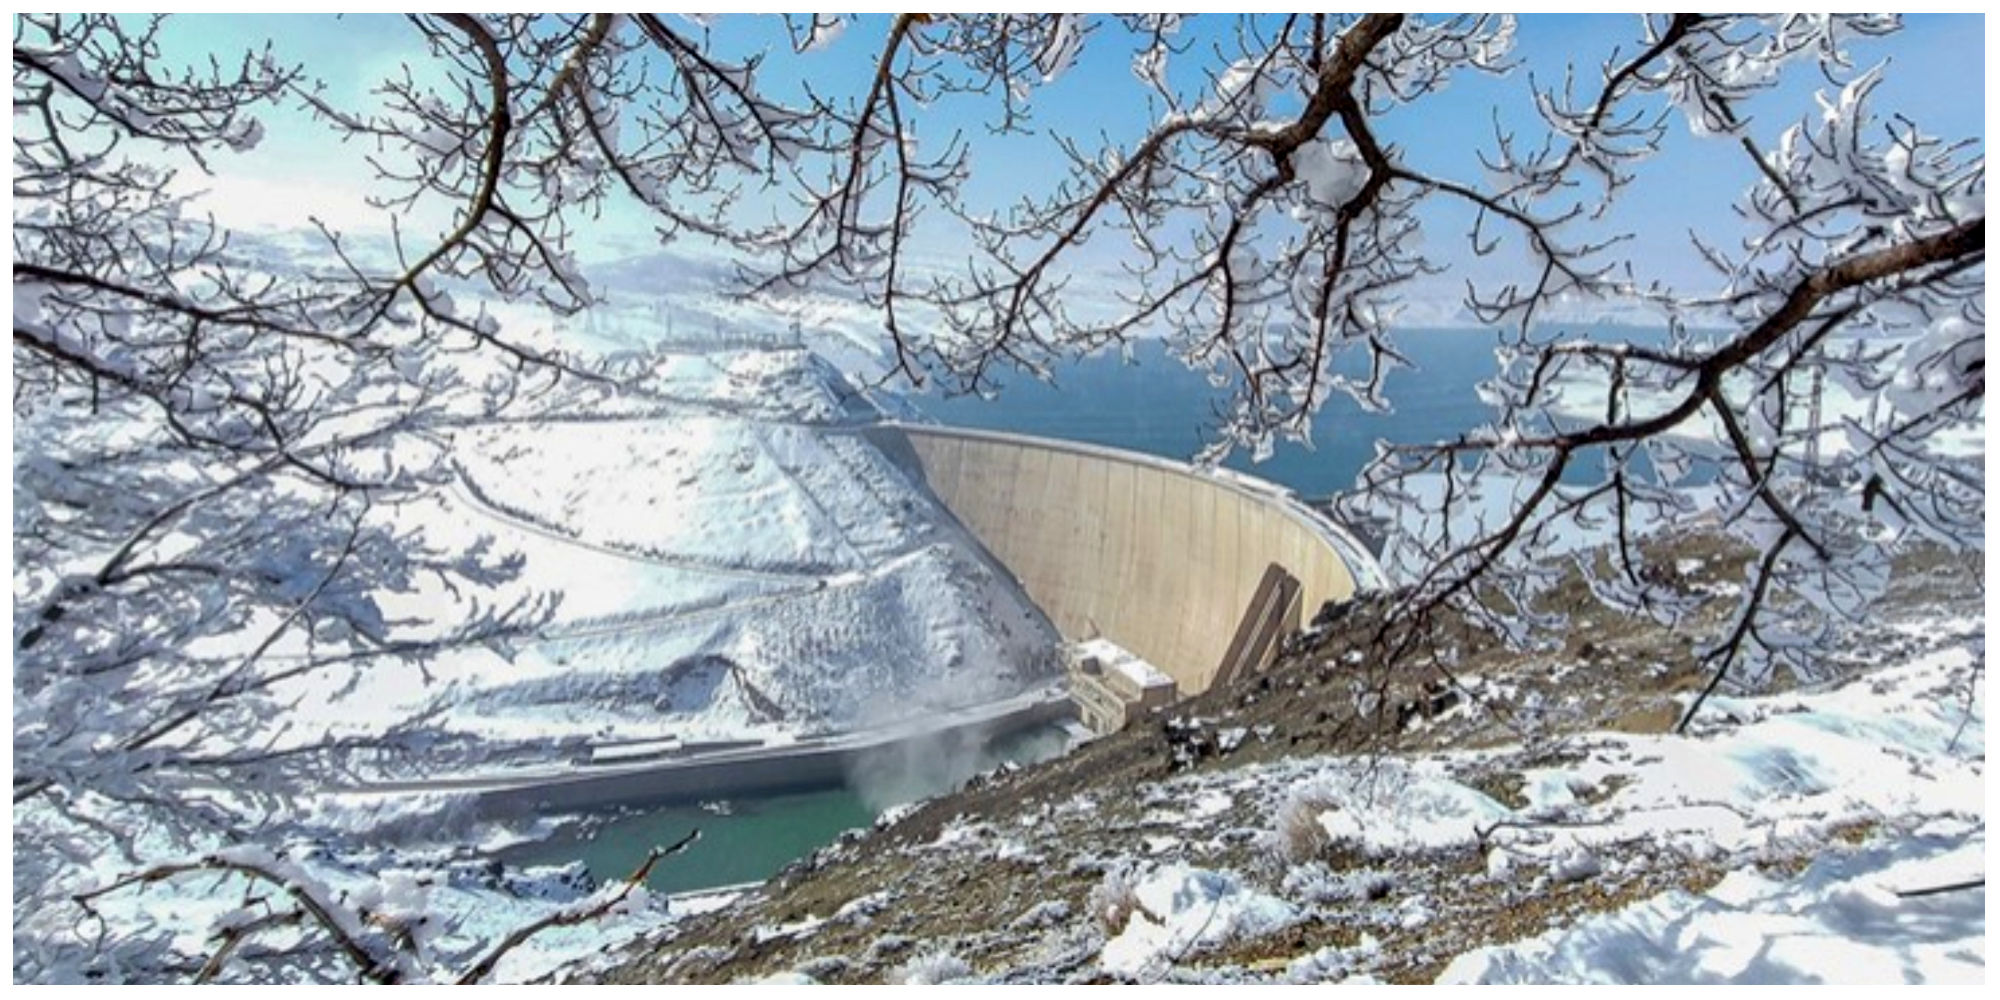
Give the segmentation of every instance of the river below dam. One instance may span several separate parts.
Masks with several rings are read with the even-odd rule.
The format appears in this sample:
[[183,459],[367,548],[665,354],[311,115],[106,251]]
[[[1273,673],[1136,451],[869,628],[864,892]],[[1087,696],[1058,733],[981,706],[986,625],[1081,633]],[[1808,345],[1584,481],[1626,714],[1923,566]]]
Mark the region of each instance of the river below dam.
[[977,754],[950,761],[910,761],[910,766],[867,776],[854,784],[835,788],[692,803],[688,802],[578,816],[552,837],[503,849],[501,859],[518,866],[561,865],[580,860],[600,883],[628,878],[653,846],[674,843],[696,828],[702,837],[684,851],[656,865],[647,882],[658,892],[684,892],[760,881],[851,829],[870,827],[887,808],[954,790],[974,775],[1007,764],[1027,765],[1062,755],[1071,747],[1071,731],[1059,724],[1039,724],[992,740]]

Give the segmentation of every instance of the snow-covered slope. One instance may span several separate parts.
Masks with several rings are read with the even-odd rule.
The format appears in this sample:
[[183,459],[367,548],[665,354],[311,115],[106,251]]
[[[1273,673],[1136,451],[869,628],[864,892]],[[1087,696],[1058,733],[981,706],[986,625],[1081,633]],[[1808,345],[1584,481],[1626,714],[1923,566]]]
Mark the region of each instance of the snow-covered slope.
[[[1729,872],[1702,893],[1676,889],[1523,941],[1480,948],[1451,962],[1440,981],[1577,982],[1978,982],[1983,976],[1983,889],[1948,898],[1896,895],[1980,878],[1983,870],[1983,701],[1978,700],[1977,662],[1961,647],[1933,652],[1827,692],[1723,700],[1697,737],[1583,733],[1548,765],[1521,767],[1520,802],[1500,803],[1459,776],[1520,757],[1514,749],[1437,755],[1423,760],[1309,759],[1163,786],[1157,816],[1191,826],[1202,802],[1226,796],[1271,817],[1270,848],[1282,854],[1294,823],[1311,822],[1328,852],[1356,859],[1364,877],[1304,858],[1282,863],[1276,896],[1297,908],[1296,920],[1360,921],[1382,945],[1450,954],[1474,940],[1467,900],[1497,898],[1531,910],[1564,888],[1623,885],[1654,871],[1712,866]],[[1334,950],[1288,968],[1302,982],[1366,972],[1383,958],[1364,946]],[[1189,936],[1164,935],[1144,973],[1164,976],[1188,951]],[[1145,921],[1136,917],[1104,946],[1105,969],[1134,967],[1127,942]],[[1197,857],[1214,849],[1194,834],[1164,852]],[[1758,862],[1780,870],[1797,858],[1814,859],[1795,879],[1759,872]],[[1451,859],[1484,856],[1484,873],[1450,872]],[[1142,874],[1168,862],[1132,859]],[[1435,862],[1435,878],[1408,872]],[[1834,838],[1844,830],[1858,848]]]
[[1984,981],[1984,889],[1966,882],[1983,880],[1984,837],[1955,824],[1936,824],[1888,842],[1818,858],[1794,879],[1773,878],[1748,870],[1733,871],[1704,893],[1671,892],[1522,941],[1479,949],[1457,958],[1438,979],[1445,983],[1905,983],[1974,985]]
[[[1659,982],[1976,982],[1984,978],[1983,618],[1917,608],[1908,617],[1861,627],[1852,642],[1883,662],[1816,689],[1711,700],[1686,737],[1595,729],[1499,747],[1402,754],[1246,756],[1255,763],[1205,768],[1159,780],[1068,782],[1162,752],[1160,743],[1115,738],[1056,769],[998,778],[972,795],[943,801],[872,840],[832,845],[801,866],[801,874],[605,974],[617,980],[735,980],[790,973],[841,982],[893,980],[908,961],[972,982],[1336,982],[1340,981]],[[744,929],[768,925],[776,913],[809,926],[773,948],[736,948]],[[1222,745],[1287,744],[1273,726],[1241,727],[1210,718]],[[1464,702],[1430,722],[1500,707]],[[864,890],[874,922],[853,915]]]
[[504,641],[444,650],[420,671],[399,667],[302,677],[288,688],[318,733],[362,734],[420,716],[463,767],[573,741],[662,737],[775,739],[913,717],[925,711],[1005,698],[1046,679],[1056,670],[1056,636],[1041,614],[931,495],[856,431],[881,419],[881,411],[820,358],[800,348],[664,355],[616,396],[578,393],[535,417],[468,425],[439,440],[456,475],[452,482],[396,511],[436,542],[459,547],[487,537],[495,553],[517,553],[524,561],[519,580],[486,594],[423,592],[393,597],[392,612],[449,621],[471,608],[537,596],[554,604],[546,622]]

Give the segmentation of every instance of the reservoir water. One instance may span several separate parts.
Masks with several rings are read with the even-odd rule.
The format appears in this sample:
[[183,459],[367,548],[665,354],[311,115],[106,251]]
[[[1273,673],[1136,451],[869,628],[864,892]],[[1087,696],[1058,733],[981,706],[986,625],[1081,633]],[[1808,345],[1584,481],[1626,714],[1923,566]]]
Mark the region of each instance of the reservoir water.
[[[1217,411],[1227,400],[1227,390],[1210,386],[1204,375],[1188,368],[1156,341],[1135,344],[1130,359],[1109,353],[1059,364],[1050,383],[1016,373],[993,398],[932,393],[916,398],[922,411],[946,424],[1076,440],[1182,460],[1192,458],[1214,435]],[[1380,439],[1403,443],[1426,443],[1452,438],[1491,419],[1491,412],[1478,399],[1474,386],[1495,373],[1495,334],[1476,330],[1414,330],[1402,334],[1395,346],[1415,367],[1392,369],[1385,378],[1385,393],[1396,408],[1393,413],[1369,413],[1343,394],[1331,397],[1313,421],[1312,447],[1281,441],[1267,460],[1255,464],[1244,454],[1231,454],[1226,466],[1291,488],[1307,498],[1321,498],[1350,487]]]

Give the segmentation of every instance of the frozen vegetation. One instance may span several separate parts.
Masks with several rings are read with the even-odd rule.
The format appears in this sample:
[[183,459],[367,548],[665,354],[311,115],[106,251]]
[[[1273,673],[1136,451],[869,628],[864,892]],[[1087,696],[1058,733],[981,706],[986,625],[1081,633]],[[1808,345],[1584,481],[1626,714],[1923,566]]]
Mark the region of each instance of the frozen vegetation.
[[[841,40],[844,18],[725,23],[705,18],[426,15],[337,28],[366,65],[256,42],[218,21],[179,27],[111,14],[15,17],[13,971],[35,981],[656,977],[772,980],[1599,981],[1961,981],[1983,979],[1983,610],[1961,607],[1983,558],[1984,134],[1920,72],[1967,65],[1961,23],[1929,21],[1905,44],[1896,16],[1666,14],[1556,37],[1507,16],[1371,14],[1185,27],[1179,15],[897,15]],[[836,844],[741,899],[668,900],[565,870],[507,871],[482,853],[542,827],[478,822],[449,783],[683,740],[791,741],[998,699],[1052,676],[1054,636],[1042,616],[912,479],[858,432],[895,411],[803,348],[797,330],[904,375],[979,392],[1067,357],[1156,339],[1222,391],[1204,459],[1310,441],[1330,398],[1389,409],[1399,330],[1423,314],[1509,331],[1478,394],[1491,422],[1379,451],[1344,500],[1394,528],[1403,637],[1451,620],[1503,636],[1570,691],[1486,676],[1395,718],[1396,739],[1504,714],[1520,740],[1361,756],[1299,747],[1313,734],[1228,718],[1257,699],[1343,712],[1370,669],[1460,668],[1453,649],[1400,645],[1385,663],[1316,663],[1314,689],[1229,691],[1222,714],[1158,720],[1149,772],[973,816],[920,809]],[[1680,727],[1569,725],[1597,679],[1656,680],[1674,671]],[[1615,664],[1584,654],[1581,620],[1610,608],[1666,631],[1674,648]],[[1922,555],[1961,574],[1932,614],[1878,615],[1897,561]],[[1730,577],[1695,588],[1659,529],[1729,547]],[[1642,314],[1668,328],[1653,343],[1548,334],[1548,325]],[[1072,102],[1088,86],[1099,138],[1041,133],[1030,98]],[[1405,133],[1407,120],[1494,121],[1494,135]],[[630,254],[660,237],[716,244],[717,254]],[[874,72],[789,68],[869,49]],[[623,941],[632,960],[571,960]],[[837,873],[891,861],[863,886]]]

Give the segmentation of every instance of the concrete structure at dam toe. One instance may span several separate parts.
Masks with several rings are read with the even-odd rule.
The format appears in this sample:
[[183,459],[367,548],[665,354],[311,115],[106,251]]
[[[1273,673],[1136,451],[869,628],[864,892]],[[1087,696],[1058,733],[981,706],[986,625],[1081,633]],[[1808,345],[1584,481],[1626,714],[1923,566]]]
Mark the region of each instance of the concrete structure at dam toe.
[[1347,533],[1279,487],[1232,473],[1213,473],[1155,457],[1071,442],[935,426],[899,425],[869,432],[877,444],[925,481],[931,491],[1014,577],[1068,641],[1106,638],[1170,675],[1184,696],[1204,691],[1222,675],[1263,668],[1275,656],[1277,640],[1324,604],[1380,585],[1380,572],[1369,553]]

